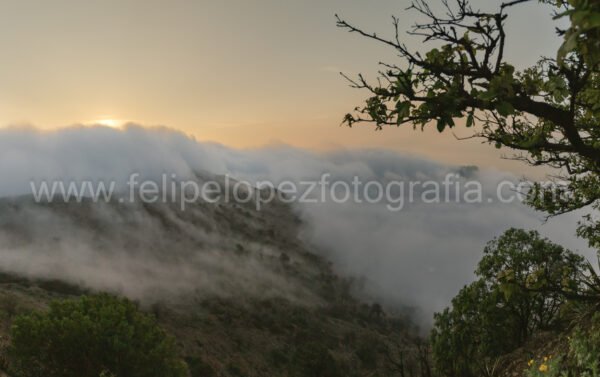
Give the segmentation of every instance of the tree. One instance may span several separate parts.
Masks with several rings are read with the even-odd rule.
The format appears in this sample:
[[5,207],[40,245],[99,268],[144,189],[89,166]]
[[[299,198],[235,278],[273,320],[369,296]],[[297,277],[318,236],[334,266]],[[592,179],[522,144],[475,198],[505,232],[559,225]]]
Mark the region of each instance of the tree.
[[484,250],[484,254],[475,273],[487,282],[490,290],[503,292],[507,303],[507,307],[517,322],[518,330],[518,341],[522,342],[537,329],[549,329],[554,325],[561,306],[570,298],[579,298],[583,287],[580,274],[585,264],[584,258],[540,236],[538,232],[512,228],[507,231],[500,237],[489,242]]
[[[434,361],[438,371],[450,376],[475,376],[486,375],[486,370],[491,367],[500,355],[510,352],[524,343],[535,331],[554,328],[560,325],[559,311],[568,300],[560,289],[553,289],[566,281],[576,281],[576,277],[583,265],[583,258],[541,237],[534,231],[529,232],[519,229],[510,229],[500,237],[491,241],[484,250],[484,255],[478,265],[476,272],[478,280],[462,289],[452,301],[452,307],[435,314],[435,323],[431,338]],[[510,275],[510,279],[503,278]]]
[[464,287],[452,301],[452,308],[447,308],[441,313],[434,313],[434,325],[430,338],[434,365],[438,374],[454,377],[467,377],[484,375],[484,371],[487,365],[491,363],[493,358],[510,351],[520,344],[515,335],[514,322],[509,316],[504,295],[497,290],[491,291],[483,279],[479,279],[475,282]]
[[20,376],[35,377],[97,377],[101,375],[136,377],[182,377],[187,375],[187,367],[177,356],[173,339],[163,330],[156,326],[152,317],[139,312],[133,303],[125,298],[121,299],[107,294],[100,294],[90,297],[83,297],[77,300],[56,301],[52,302],[49,311],[42,313],[38,312],[17,317],[11,330],[12,345],[11,350],[13,374]]
[[[519,71],[505,59],[506,37],[505,24],[510,12],[521,4],[535,0],[512,0],[501,4],[496,12],[487,12],[476,9],[466,0],[441,0],[446,9],[442,16],[436,14],[424,0],[415,0],[409,8],[426,17],[428,22],[416,25],[408,32],[438,46],[424,53],[410,51],[400,39],[399,20],[393,17],[394,37],[386,38],[366,32],[337,16],[337,26],[385,44],[396,50],[403,61],[398,64],[381,63],[383,68],[377,84],[371,84],[360,74],[357,79],[348,78],[353,86],[370,92],[370,98],[354,112],[345,116],[344,123],[349,126],[362,122],[374,123],[378,130],[387,125],[399,126],[406,123],[423,128],[435,122],[440,132],[456,127],[458,118],[468,128],[474,129],[472,137],[482,138],[498,148],[507,147],[515,151],[515,158],[536,166],[541,165],[557,168],[557,185],[535,184],[528,194],[528,204],[553,216],[587,207],[597,210],[600,206],[600,2],[585,0],[539,0],[554,7],[554,18],[569,18],[571,24],[568,29],[556,31],[566,39],[554,58],[542,58],[535,66]],[[600,224],[589,215],[579,224],[578,234],[587,238],[592,247],[600,247]]]

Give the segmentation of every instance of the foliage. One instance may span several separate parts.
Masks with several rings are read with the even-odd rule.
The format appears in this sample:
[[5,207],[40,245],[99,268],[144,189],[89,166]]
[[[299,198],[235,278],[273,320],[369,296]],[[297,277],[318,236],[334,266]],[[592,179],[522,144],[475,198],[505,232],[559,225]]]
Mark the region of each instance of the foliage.
[[570,352],[574,359],[576,364],[574,368],[579,376],[586,377],[598,376],[600,373],[600,313],[595,313],[591,320],[591,325],[587,328],[577,327],[574,332],[571,341],[570,348]]
[[[582,273],[587,265],[584,258],[569,251],[560,246],[540,237],[538,233],[534,231],[527,232],[523,230],[513,228],[505,232],[503,236],[490,242],[484,250],[484,255],[476,271],[477,275],[488,281],[493,281],[498,290],[503,292],[509,302],[523,303],[524,307],[515,307],[514,311],[518,314],[522,323],[528,322],[529,327],[545,329],[551,327],[561,306],[566,298],[581,297],[579,293],[582,289],[583,282],[586,278]],[[532,332],[523,326],[523,339]]]
[[507,312],[503,309],[504,297],[500,292],[490,292],[482,279],[462,289],[452,301],[452,309],[446,308],[443,312],[434,314],[435,325],[431,335],[431,340],[434,363],[438,372],[448,376],[479,376],[484,369],[486,364],[491,362],[490,356],[504,353],[516,346],[516,342],[511,334],[510,321],[505,321]]
[[597,377],[600,373],[600,314],[596,312],[590,319],[589,313],[594,311],[588,311],[584,318],[580,318],[581,323],[577,324],[574,329],[570,332],[571,335],[566,337],[569,347],[567,352],[561,351],[555,356],[550,355],[530,360],[528,363],[525,373],[525,377],[569,377],[573,376],[584,377]]
[[153,318],[137,311],[136,306],[126,298],[121,299],[107,294],[100,294],[75,300],[53,301],[49,311],[44,313],[37,312],[17,317],[11,330],[12,343],[11,352],[14,362],[14,374],[29,377],[96,377],[102,374],[133,377],[169,377],[186,376],[187,370],[184,363],[177,358],[174,341],[166,332],[155,325]]
[[299,377],[341,377],[343,374],[340,367],[327,348],[320,343],[315,342],[301,345],[297,349],[292,359],[293,363],[291,367]]
[[9,317],[12,317],[18,313],[19,309],[19,305],[17,297],[13,294],[6,294],[0,297],[0,313],[5,314]]
[[[405,123],[422,128],[434,123],[440,132],[461,124],[473,130],[472,137],[482,138],[499,148],[506,147],[516,151],[515,158],[536,165],[543,165],[558,168],[559,178],[554,185],[536,184],[528,194],[528,203],[535,208],[556,215],[589,206],[597,210],[600,205],[600,2],[587,0],[552,0],[538,1],[554,8],[555,18],[568,18],[571,23],[568,29],[557,32],[566,39],[554,58],[543,58],[533,66],[520,70],[505,60],[506,22],[512,10],[517,11],[519,4],[534,0],[515,0],[502,3],[496,12],[487,12],[476,9],[467,0],[441,1],[446,9],[437,15],[424,0],[414,0],[410,9],[427,18],[427,22],[415,25],[409,33],[422,38],[433,47],[426,52],[411,52],[399,37],[399,20],[394,18],[394,37],[388,38],[366,32],[338,17],[338,26],[389,46],[398,53],[402,61],[397,64],[382,63],[383,69],[376,84],[371,84],[360,74],[357,79],[348,78],[353,86],[368,91],[371,96],[356,111],[345,116],[344,123],[351,126],[359,122],[373,122],[379,129],[387,125],[399,126]],[[600,247],[600,224],[588,215],[580,224],[578,234],[587,238],[591,246]]]
[[381,344],[381,340],[373,336],[365,336],[360,338],[356,348],[356,356],[360,361],[367,369],[374,370],[376,369],[378,357],[380,353]]
[[526,377],[556,377],[561,376],[564,374],[559,374],[560,370],[560,366],[561,358],[552,358],[552,356],[546,356],[541,360],[536,361],[532,359],[528,364],[528,368],[525,374]]
[[[597,40],[600,40],[600,3],[595,1],[583,0],[571,0],[566,2],[570,5],[570,9],[557,16],[560,17],[568,16],[571,22],[571,26],[565,33],[565,40],[559,51],[558,57],[560,62],[569,52],[580,51],[589,66],[600,61],[600,45]],[[565,1],[561,0],[558,4],[562,6]]]
[[[481,376],[493,366],[498,357],[513,350],[525,342],[534,331],[555,327],[559,318],[559,311],[567,298],[559,291],[540,287],[553,287],[582,267],[583,259],[569,251],[540,237],[537,232],[511,229],[488,244],[476,271],[478,280],[462,289],[452,301],[452,307],[434,315],[435,323],[431,338],[434,362],[439,372],[449,376]],[[511,276],[509,283],[503,282],[502,276]]]

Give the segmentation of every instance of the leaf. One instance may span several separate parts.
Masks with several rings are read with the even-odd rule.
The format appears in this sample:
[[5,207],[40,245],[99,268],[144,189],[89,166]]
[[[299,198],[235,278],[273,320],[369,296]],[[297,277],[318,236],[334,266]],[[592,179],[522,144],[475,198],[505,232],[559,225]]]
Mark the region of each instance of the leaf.
[[484,91],[486,92],[481,92],[476,96],[480,99],[484,101],[489,101],[495,98],[496,96],[496,94],[494,92],[490,91]]
[[407,101],[403,102],[397,102],[396,106],[398,117],[399,120],[408,117],[410,114],[410,105],[411,105],[410,101]]
[[474,122],[474,117],[473,113],[470,113],[467,118],[466,123],[466,127],[468,128],[472,126]]
[[496,109],[500,115],[505,117],[509,115],[514,114],[514,108],[510,103],[506,102],[502,101],[504,102],[501,102],[496,105]]
[[510,301],[511,296],[516,292],[516,288],[514,284],[506,283],[499,285],[499,291],[504,294],[506,301]]
[[446,123],[443,119],[439,119],[437,122],[437,128],[440,133],[444,131],[446,124]]
[[588,29],[597,28],[595,27],[600,27],[600,13],[595,14],[589,15],[586,26]]
[[352,127],[352,125],[355,121],[355,120],[351,113],[350,115],[349,113],[344,116],[344,119],[342,123],[345,123],[349,126],[347,127]]
[[563,61],[567,53],[571,51],[576,47],[577,43],[578,34],[576,33],[572,33],[567,39],[560,47],[558,51],[558,55],[557,59],[560,65]]

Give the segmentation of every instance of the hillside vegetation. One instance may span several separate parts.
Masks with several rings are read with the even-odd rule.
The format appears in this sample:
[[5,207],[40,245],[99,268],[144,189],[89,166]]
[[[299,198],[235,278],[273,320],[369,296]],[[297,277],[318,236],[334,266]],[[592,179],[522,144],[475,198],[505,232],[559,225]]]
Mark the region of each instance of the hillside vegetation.
[[328,261],[310,251],[298,236],[302,224],[289,206],[275,202],[258,212],[251,205],[198,203],[197,207],[182,211],[171,205],[158,204],[123,207],[119,204],[68,203],[34,204],[27,197],[2,201],[0,240],[8,256],[0,280],[0,335],[3,342],[4,369],[16,376],[10,351],[10,328],[20,316],[35,312],[46,312],[53,300],[63,301],[93,295],[103,290],[130,297],[141,312],[151,315],[157,325],[174,336],[177,353],[187,364],[191,376],[387,376],[397,374],[400,369],[416,374],[428,369],[428,348],[419,337],[408,308],[393,313],[387,312],[377,303],[361,301],[353,295],[361,289],[353,280],[336,275]]
[[452,306],[441,313],[435,314],[435,325],[431,335],[434,369],[441,376],[552,376],[595,376],[599,373],[600,359],[599,346],[600,316],[597,311],[600,298],[600,280],[591,265],[581,257],[539,236],[538,232],[528,232],[518,229],[510,229],[502,236],[490,242],[486,248],[476,271],[478,279],[462,289],[452,301]]

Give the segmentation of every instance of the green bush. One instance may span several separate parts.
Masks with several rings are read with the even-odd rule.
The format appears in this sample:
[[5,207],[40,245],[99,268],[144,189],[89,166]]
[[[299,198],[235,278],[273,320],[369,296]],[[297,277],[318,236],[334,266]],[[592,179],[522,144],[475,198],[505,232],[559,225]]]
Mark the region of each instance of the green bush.
[[538,232],[528,232],[518,229],[510,229],[501,237],[490,242],[484,251],[484,255],[477,268],[478,280],[462,289],[452,301],[452,307],[435,314],[435,322],[431,337],[434,362],[438,371],[446,375],[466,377],[483,375],[497,361],[499,356],[509,352],[520,346],[537,330],[554,328],[560,324],[559,310],[566,301],[565,292],[577,289],[576,282],[583,267],[583,258],[539,236]]
[[17,376],[38,377],[97,377],[102,374],[123,377],[181,377],[187,374],[187,367],[177,356],[173,339],[155,324],[153,317],[140,313],[132,302],[125,298],[119,298],[106,294],[101,294],[76,300],[56,301],[51,303],[50,310],[44,313],[36,312],[16,317],[11,332],[12,341],[11,352],[13,374]]
[[588,327],[578,326],[574,329],[572,338],[570,344],[570,353],[574,360],[576,365],[571,369],[575,369],[577,375],[584,377],[600,376],[600,313],[596,313],[592,315],[591,322]]
[[434,314],[435,326],[432,332],[431,339],[434,361],[437,369],[445,375],[458,377],[479,376],[489,366],[494,364],[493,357],[509,351],[518,345],[514,320],[505,306],[504,295],[498,292],[490,291],[483,280],[478,281],[462,289],[452,301],[452,309],[447,308],[443,312]]
[[[529,361],[528,368],[525,372],[525,377],[569,377],[573,376],[582,377],[596,377],[600,375],[600,313],[597,312],[597,307],[593,305],[587,307],[583,307],[586,311],[579,319],[579,323],[569,332],[570,336],[566,336],[569,344],[569,350],[565,353],[562,347],[554,350],[558,352],[553,355],[545,355]],[[581,305],[578,309],[582,309]]]
[[528,368],[525,372],[525,377],[548,377],[567,376],[571,376],[574,374],[561,374],[560,371],[561,358],[556,356],[553,360],[551,356],[546,356],[541,360],[536,361],[532,359],[528,364]]

